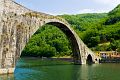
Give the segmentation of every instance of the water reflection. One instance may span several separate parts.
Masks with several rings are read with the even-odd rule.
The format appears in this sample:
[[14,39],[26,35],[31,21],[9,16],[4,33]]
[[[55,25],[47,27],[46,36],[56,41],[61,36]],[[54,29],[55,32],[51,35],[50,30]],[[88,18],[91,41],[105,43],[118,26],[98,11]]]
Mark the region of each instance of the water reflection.
[[88,66],[84,65],[79,66],[81,65],[75,65],[73,68],[74,74],[73,72],[74,77],[73,75],[73,80],[88,80]]
[[88,67],[89,66],[83,65],[82,64],[79,70],[79,75],[80,75],[77,80],[81,80],[79,79],[84,80],[88,80],[88,76],[89,72]]
[[54,61],[48,61],[34,60],[22,59],[17,65],[16,69],[14,74],[4,75],[0,75],[0,80],[120,80],[119,73],[120,75],[120,64],[100,64],[84,65],[78,65],[66,64],[54,65],[59,62],[57,61],[58,62]]
[[3,75],[0,75],[0,80],[15,80],[14,75],[15,74],[7,74]]
[[[54,71],[52,67],[52,69],[52,70],[48,70],[47,73],[47,77],[49,78],[46,78],[46,75],[43,73],[47,71],[43,69],[42,68],[43,72],[42,72],[34,70],[27,68],[29,69],[25,68],[26,69],[22,68],[18,68],[15,70],[15,74],[0,75],[0,80],[30,80],[34,79],[36,74],[37,74],[38,77],[39,74],[39,79],[37,76],[36,79],[36,80],[40,80],[40,78],[44,77],[44,80],[49,80],[47,79],[52,80],[54,77],[54,79],[58,77],[58,76],[60,77],[56,80],[89,80],[90,78],[90,68],[89,70],[90,65],[89,67],[85,65],[80,65],[82,66],[78,65],[68,65],[64,66],[52,66],[56,68],[54,68]],[[61,68],[63,69],[60,69]],[[64,70],[65,69],[67,70]],[[44,76],[41,76],[42,75]]]
[[99,67],[99,64],[92,64],[90,65],[75,65],[73,68],[73,70],[74,74],[73,72],[74,77],[75,78],[70,80],[97,80],[99,78],[99,74],[97,74],[97,67]]

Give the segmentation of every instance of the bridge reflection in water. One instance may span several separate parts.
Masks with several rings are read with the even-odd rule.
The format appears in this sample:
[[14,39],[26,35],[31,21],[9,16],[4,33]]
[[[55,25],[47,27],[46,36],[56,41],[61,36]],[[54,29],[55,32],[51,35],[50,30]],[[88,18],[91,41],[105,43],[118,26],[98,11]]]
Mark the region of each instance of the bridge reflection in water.
[[0,75],[0,80],[15,80],[14,74],[7,74],[9,75],[5,74],[6,75],[2,74],[4,75]]

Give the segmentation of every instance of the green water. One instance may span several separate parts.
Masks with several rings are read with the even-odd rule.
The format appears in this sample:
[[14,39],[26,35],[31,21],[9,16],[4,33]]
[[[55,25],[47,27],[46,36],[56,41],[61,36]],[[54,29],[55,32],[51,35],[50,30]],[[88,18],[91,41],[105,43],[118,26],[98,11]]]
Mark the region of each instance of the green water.
[[18,61],[16,69],[14,74],[4,75],[0,75],[0,80],[120,80],[120,64],[110,63],[111,64],[106,63],[108,64],[101,64],[85,65],[74,65],[68,62],[55,60],[49,60],[33,59],[23,58]]

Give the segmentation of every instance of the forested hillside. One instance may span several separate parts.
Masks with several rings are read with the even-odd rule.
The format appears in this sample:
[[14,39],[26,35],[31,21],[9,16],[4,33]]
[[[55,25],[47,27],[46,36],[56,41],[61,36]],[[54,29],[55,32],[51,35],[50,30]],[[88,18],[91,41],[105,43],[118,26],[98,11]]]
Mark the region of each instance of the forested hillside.
[[108,50],[117,50],[115,49],[119,50],[120,48],[120,5],[118,5],[118,6],[108,13],[96,14],[97,13],[93,14],[86,14],[70,15],[63,15],[62,17],[66,19],[72,26],[76,31],[84,42],[86,43],[88,47],[92,48],[94,50],[105,50],[103,51]]
[[[85,43],[87,46],[93,50],[97,51],[102,50],[102,51],[109,50],[116,50],[120,51],[120,5],[117,6],[117,7],[108,13],[97,13],[87,14],[69,15],[59,15],[68,21],[71,25],[71,26],[77,33],[80,37]],[[45,26],[38,30],[35,34],[31,39],[23,51],[22,55],[25,56],[40,56],[40,57],[44,56],[48,57],[57,56],[71,55],[72,52],[71,49],[69,40],[67,38],[64,33],[54,26],[50,25],[45,25]]]

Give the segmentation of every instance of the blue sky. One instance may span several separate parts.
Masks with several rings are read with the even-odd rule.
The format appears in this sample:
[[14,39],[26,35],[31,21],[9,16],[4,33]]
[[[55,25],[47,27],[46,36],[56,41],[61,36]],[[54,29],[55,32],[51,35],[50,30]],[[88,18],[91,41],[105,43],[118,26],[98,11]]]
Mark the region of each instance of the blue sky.
[[89,13],[97,13],[108,12],[118,5],[120,2],[120,0],[14,0],[17,2],[33,10],[46,13],[55,15],[68,14],[74,14]]

